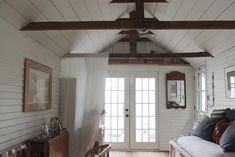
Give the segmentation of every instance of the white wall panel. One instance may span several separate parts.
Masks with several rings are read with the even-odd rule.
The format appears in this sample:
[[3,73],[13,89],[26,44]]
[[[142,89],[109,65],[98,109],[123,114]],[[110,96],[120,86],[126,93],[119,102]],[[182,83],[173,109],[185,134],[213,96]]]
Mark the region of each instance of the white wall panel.
[[211,108],[209,108],[209,112],[210,112],[214,109],[234,108],[235,108],[235,99],[228,99],[226,98],[225,87],[225,76],[224,69],[231,66],[235,66],[235,47],[232,48],[222,53],[214,58],[207,61],[207,79],[208,93],[211,93],[212,88],[211,85],[212,76],[212,72],[214,72],[215,80],[215,106]]
[[[40,131],[41,124],[49,120],[49,117],[54,116],[58,116],[59,110],[59,81],[60,63],[60,59],[54,54],[26,36],[26,35],[21,32],[17,30],[12,26],[7,23],[4,19],[0,18],[0,151],[12,145],[16,144],[29,138],[38,135]],[[36,61],[46,65],[53,69],[52,96],[52,110],[26,113],[22,112],[23,110],[23,88],[24,66],[24,58],[29,58]]]

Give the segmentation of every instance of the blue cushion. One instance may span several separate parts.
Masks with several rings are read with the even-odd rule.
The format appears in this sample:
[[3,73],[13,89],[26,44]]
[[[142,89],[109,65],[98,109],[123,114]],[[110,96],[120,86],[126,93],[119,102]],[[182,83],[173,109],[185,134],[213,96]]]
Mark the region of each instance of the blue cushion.
[[227,117],[230,121],[234,121],[235,119],[235,110],[226,110],[226,119]]
[[217,123],[218,122],[224,119],[225,118],[210,118],[206,117],[198,126],[193,132],[192,135],[195,136],[196,136],[208,141],[213,141],[212,137],[214,130],[215,126]]
[[225,131],[222,136],[219,142],[219,145],[222,146],[220,147],[224,149],[224,152],[235,152],[235,122],[233,122]]

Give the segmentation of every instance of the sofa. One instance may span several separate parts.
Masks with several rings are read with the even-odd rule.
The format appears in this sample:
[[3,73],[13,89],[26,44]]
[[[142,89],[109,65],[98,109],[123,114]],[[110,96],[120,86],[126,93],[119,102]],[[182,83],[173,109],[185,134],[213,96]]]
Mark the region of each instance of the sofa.
[[[223,109],[225,110],[214,110],[210,116],[212,117],[206,119],[206,120],[201,122],[194,133],[191,133],[190,136],[183,136],[176,138],[172,139],[169,143],[170,147],[169,149],[170,153],[169,157],[235,157],[235,145],[234,147],[235,139],[235,133],[234,129],[235,123],[235,110],[227,109]],[[226,124],[229,124],[224,130],[219,140],[215,142],[213,139],[214,137],[214,133],[216,130],[218,125],[221,121],[222,119],[226,119],[227,120]],[[204,121],[209,121],[210,119],[211,123],[211,124],[205,124],[206,122]],[[214,129],[212,134],[211,130]],[[204,127],[205,128],[200,128],[200,127]],[[213,120],[213,124],[212,126],[212,122]],[[199,133],[201,130],[201,134]]]

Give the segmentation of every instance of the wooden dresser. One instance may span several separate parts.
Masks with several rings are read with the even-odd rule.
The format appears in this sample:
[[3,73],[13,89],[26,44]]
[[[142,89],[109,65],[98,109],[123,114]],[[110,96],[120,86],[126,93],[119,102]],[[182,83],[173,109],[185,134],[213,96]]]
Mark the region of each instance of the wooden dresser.
[[64,131],[60,134],[58,134],[51,137],[41,139],[39,138],[35,138],[28,141],[29,149],[30,155],[31,153],[31,157],[69,157],[68,153],[69,151],[69,133],[66,131]]

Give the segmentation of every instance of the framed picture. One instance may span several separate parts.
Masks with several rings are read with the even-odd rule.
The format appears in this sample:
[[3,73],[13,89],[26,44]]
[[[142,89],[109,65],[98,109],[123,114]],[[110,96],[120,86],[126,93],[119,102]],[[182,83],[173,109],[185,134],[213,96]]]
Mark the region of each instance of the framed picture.
[[235,99],[235,66],[230,66],[232,67],[225,68],[225,79],[226,93],[226,97],[229,99]]
[[25,64],[24,85],[24,112],[30,112],[35,111],[46,110],[51,109],[52,93],[52,69],[49,67],[36,62],[29,59],[25,59]]

